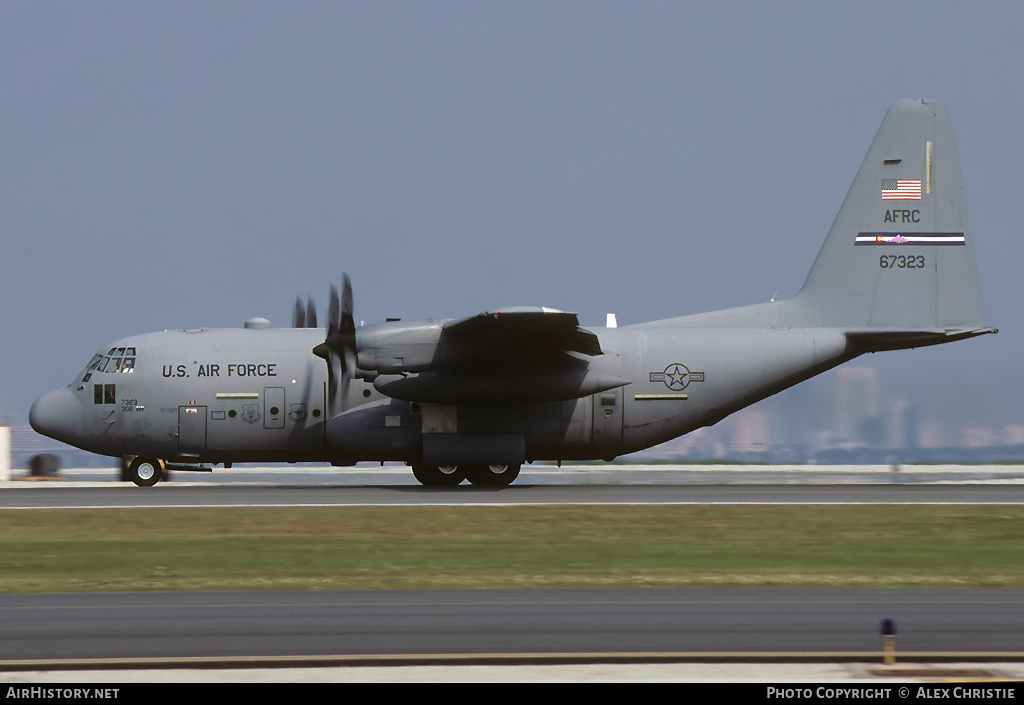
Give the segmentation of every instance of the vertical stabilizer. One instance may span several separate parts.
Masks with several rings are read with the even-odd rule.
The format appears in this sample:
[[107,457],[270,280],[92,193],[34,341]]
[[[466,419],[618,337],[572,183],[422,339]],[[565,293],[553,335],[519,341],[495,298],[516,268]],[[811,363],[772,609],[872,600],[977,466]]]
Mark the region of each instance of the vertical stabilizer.
[[932,100],[904,99],[891,105],[801,291],[789,302],[799,324],[857,329],[964,331],[984,328],[985,321],[970,230],[968,224],[958,157],[952,131],[945,108]]

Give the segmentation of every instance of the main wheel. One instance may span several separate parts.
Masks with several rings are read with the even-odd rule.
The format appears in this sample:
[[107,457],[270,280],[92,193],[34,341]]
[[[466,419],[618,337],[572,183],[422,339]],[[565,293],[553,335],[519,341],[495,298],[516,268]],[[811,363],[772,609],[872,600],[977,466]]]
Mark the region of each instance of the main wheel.
[[454,465],[436,466],[413,464],[412,469],[414,475],[419,482],[425,486],[442,487],[458,486],[466,477],[465,469],[461,466]]
[[468,477],[471,483],[479,486],[502,487],[510,485],[519,475],[521,464],[489,464],[487,465],[473,465],[468,470]]
[[138,486],[143,487],[149,487],[155,485],[164,475],[163,465],[160,460],[140,457],[136,457],[128,466],[128,475],[132,482]]

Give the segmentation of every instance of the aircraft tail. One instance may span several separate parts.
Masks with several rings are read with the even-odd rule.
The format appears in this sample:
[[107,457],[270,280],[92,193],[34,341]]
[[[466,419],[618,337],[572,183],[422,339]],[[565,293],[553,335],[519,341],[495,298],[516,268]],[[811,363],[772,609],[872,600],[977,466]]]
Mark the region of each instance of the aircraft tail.
[[[788,302],[786,319],[795,325],[843,328],[879,338],[873,348],[887,347],[884,336],[898,331],[940,333],[945,337],[967,337],[987,332],[971,235],[967,219],[959,163],[952,130],[944,107],[932,100],[904,99],[891,105],[844,202],[800,292]],[[897,345],[895,336],[890,347],[904,347],[907,341]]]

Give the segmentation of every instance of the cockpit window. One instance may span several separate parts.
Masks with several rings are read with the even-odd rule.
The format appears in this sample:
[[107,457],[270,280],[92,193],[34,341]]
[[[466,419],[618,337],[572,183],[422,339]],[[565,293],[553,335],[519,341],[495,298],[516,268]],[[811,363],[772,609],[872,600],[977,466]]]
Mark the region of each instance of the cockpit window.
[[90,362],[85,371],[82,381],[88,382],[93,372],[116,373],[133,373],[135,365],[136,347],[116,347],[110,349],[106,355],[96,354]]

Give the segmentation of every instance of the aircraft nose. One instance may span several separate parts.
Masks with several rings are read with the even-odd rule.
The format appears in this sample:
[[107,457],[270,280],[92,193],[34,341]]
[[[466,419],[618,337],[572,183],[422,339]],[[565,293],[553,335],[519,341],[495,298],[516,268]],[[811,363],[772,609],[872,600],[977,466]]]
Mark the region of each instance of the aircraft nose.
[[32,404],[29,415],[30,424],[36,432],[55,439],[71,443],[80,437],[82,432],[82,407],[78,399],[70,389],[62,388],[43,395]]

